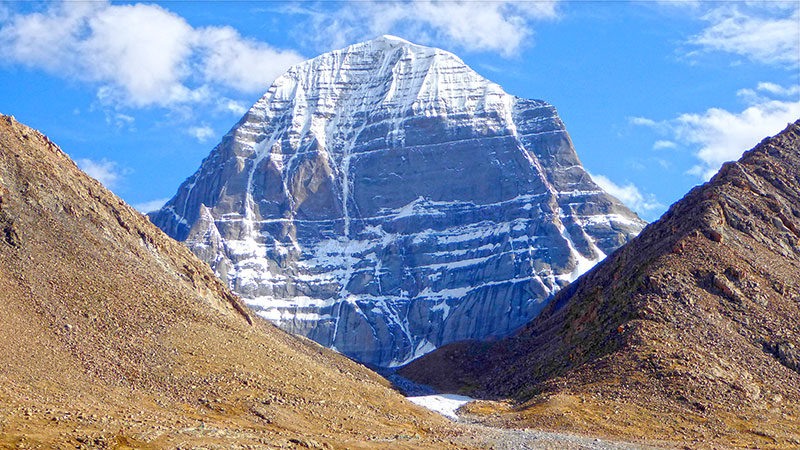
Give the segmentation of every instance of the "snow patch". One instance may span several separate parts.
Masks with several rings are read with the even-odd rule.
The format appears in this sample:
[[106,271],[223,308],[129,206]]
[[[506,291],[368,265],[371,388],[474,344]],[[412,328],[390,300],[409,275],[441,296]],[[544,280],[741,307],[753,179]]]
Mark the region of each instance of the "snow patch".
[[450,307],[447,303],[445,299],[429,309],[431,312],[442,311],[443,313],[442,321],[446,320],[449,315],[450,311]]
[[406,398],[413,403],[431,410],[454,420],[459,420],[456,414],[456,410],[460,407],[476,399],[462,395],[448,394],[438,394],[436,395],[410,397]]
[[565,240],[572,255],[576,261],[574,269],[571,273],[559,275],[558,278],[572,283],[585,273],[591,269],[598,263],[603,260],[606,256],[596,245],[592,239],[585,235],[584,236],[593,251],[595,258],[591,260],[583,256],[576,246],[569,231],[567,230],[566,226],[559,222],[557,225],[560,233]]
[[[407,357],[401,360],[395,360],[388,365],[388,367],[399,367],[409,363],[414,360],[422,356],[435,350],[437,346],[428,340],[424,338],[418,342],[413,353]],[[410,339],[410,333],[409,336]]]

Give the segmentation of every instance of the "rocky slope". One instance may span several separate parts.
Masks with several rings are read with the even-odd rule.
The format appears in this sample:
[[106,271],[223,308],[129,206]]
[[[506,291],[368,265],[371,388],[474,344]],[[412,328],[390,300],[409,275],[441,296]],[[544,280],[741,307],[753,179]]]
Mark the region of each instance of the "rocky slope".
[[442,50],[420,46],[389,36],[385,36],[323,55],[294,67],[281,77],[226,136],[163,209],[151,215],[153,222],[205,260],[257,313],[282,327],[370,364],[397,366],[448,342],[505,335],[535,317],[552,294],[638,233],[645,223],[593,183],[581,164],[555,108],[544,102],[513,97],[466,66],[459,58]]
[[306,339],[291,336],[255,316],[214,276],[209,267],[84,173],[46,137],[6,116],[0,116],[0,365],[0,448],[227,448],[441,448],[460,433],[440,417],[408,403],[387,387],[388,383],[360,365]]
[[678,438],[693,442],[688,448],[706,445],[757,448],[798,448],[800,444],[800,413],[796,399],[800,398],[800,120],[773,138],[766,139],[737,162],[725,164],[711,181],[693,190],[636,238],[556,296],[543,313],[513,336],[494,343],[460,343],[442,348],[399,371],[402,375],[445,389],[496,399],[511,398],[514,402],[476,404],[471,410],[485,420],[515,426],[543,425],[554,428],[602,431],[609,434]]

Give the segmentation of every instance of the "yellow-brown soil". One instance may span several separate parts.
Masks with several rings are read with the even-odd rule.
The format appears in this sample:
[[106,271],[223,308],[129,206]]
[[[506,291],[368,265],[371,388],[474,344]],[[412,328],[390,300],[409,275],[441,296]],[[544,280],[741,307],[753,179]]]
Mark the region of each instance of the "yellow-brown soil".
[[209,268],[95,181],[83,174],[65,154],[41,134],[6,116],[0,116],[0,448],[309,448],[394,449],[459,447],[452,442],[465,432],[439,416],[411,404],[389,388],[387,382],[366,368],[311,342],[287,334],[253,316],[214,276]]

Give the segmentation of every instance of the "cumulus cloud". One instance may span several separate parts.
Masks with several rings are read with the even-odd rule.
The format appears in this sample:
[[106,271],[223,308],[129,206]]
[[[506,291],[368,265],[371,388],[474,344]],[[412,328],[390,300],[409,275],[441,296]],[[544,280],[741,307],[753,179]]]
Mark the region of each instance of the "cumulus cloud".
[[730,111],[720,108],[709,108],[705,112],[681,114],[674,119],[660,122],[650,120],[639,123],[651,127],[655,127],[672,136],[674,140],[694,150],[698,163],[687,172],[708,179],[716,173],[724,162],[738,159],[743,152],[753,147],[764,138],[776,134],[800,116],[800,101],[797,97],[800,87],[796,86],[785,87],[770,83],[759,83],[755,89],[740,90],[737,94],[747,102],[747,106],[741,111]]
[[[724,7],[714,9],[703,18],[711,24],[700,33],[692,37],[689,42],[706,51],[720,51],[739,55],[761,63],[794,66],[800,65],[800,7],[788,3],[771,5],[768,3],[757,10],[750,8],[746,10],[741,7]],[[776,18],[777,13],[783,17]]]
[[301,60],[299,55],[291,51],[276,50],[264,43],[242,37],[237,31],[228,27],[208,27],[194,28],[181,17],[159,6],[146,4],[117,5],[101,2],[63,2],[52,6],[43,12],[11,15],[0,30],[0,54],[8,61],[98,85],[98,98],[105,103],[134,107],[183,105],[207,101],[215,89],[230,89],[250,93],[265,91],[269,82],[292,64]]
[[215,133],[213,129],[206,125],[202,125],[188,128],[188,133],[194,137],[197,141],[202,143],[207,142],[215,136]]
[[144,214],[160,209],[170,198],[160,198],[149,201],[138,203],[132,205],[135,209]]
[[621,201],[630,208],[643,215],[650,211],[662,208],[665,206],[658,202],[653,194],[643,194],[636,185],[629,182],[623,185],[616,184],[607,177],[603,175],[595,174],[590,174],[593,181],[604,190]]
[[76,163],[81,170],[104,185],[107,189],[112,190],[117,187],[119,183],[122,179],[126,171],[120,168],[116,162],[108,160],[104,158],[98,161],[86,158],[76,159]]
[[243,92],[258,92],[265,91],[269,83],[287,68],[300,60],[299,56],[293,52],[278,52],[263,42],[242,38],[237,31],[230,27],[207,27],[196,31],[196,37],[203,50],[203,57],[202,68],[204,77],[208,80],[220,83],[234,88]]
[[301,8],[295,5],[289,7],[290,11],[307,17],[318,32],[310,36],[306,33],[307,25],[301,25],[299,35],[319,41],[323,39],[325,46],[340,47],[349,43],[365,40],[381,34],[397,34],[409,39],[423,43],[436,39],[470,51],[493,51],[508,57],[517,53],[533,34],[533,23],[538,20],[548,20],[558,17],[558,0],[550,2],[525,2],[503,1],[490,2],[456,1],[441,2],[431,1],[411,1],[383,2],[379,1],[351,2],[333,13]]
[[692,167],[689,172],[708,179],[715,174],[724,162],[738,159],[743,152],[753,147],[764,138],[776,134],[800,116],[800,102],[789,102],[777,100],[771,100],[751,106],[740,112],[730,112],[724,109],[712,108],[701,114],[685,114],[678,117],[674,129],[677,138],[700,149],[695,153],[701,162]]

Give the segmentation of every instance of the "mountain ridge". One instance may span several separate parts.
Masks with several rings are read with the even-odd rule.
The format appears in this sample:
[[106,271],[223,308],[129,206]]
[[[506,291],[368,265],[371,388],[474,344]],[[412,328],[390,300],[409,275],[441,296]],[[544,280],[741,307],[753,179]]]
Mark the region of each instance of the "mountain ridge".
[[389,383],[366,368],[305,338],[289,335],[249,312],[214,275],[208,266],[81,170],[45,136],[7,116],[0,116],[0,292],[0,448],[319,448],[416,448],[467,447],[450,442],[465,433],[435,414],[410,404],[390,388]]
[[773,443],[778,448],[791,448],[800,442],[800,422],[797,408],[790,400],[800,393],[797,349],[800,345],[800,250],[800,120],[745,153],[738,162],[727,163],[709,182],[692,190],[638,236],[555,297],[542,314],[511,337],[492,343],[456,343],[429,354],[400,370],[400,375],[450,391],[467,392],[483,398],[515,398],[515,405],[485,404],[472,410],[481,420],[522,426],[537,424],[554,428],[632,436],[638,433],[652,438],[692,440],[739,448],[758,442]]
[[369,364],[395,367],[450,341],[505,335],[534,317],[552,294],[638,232],[645,222],[597,186],[581,166],[565,128],[552,104],[513,97],[469,68],[454,54],[386,36],[325,54],[292,67],[274,83],[161,210],[150,215],[154,223],[192,249],[262,317]]

